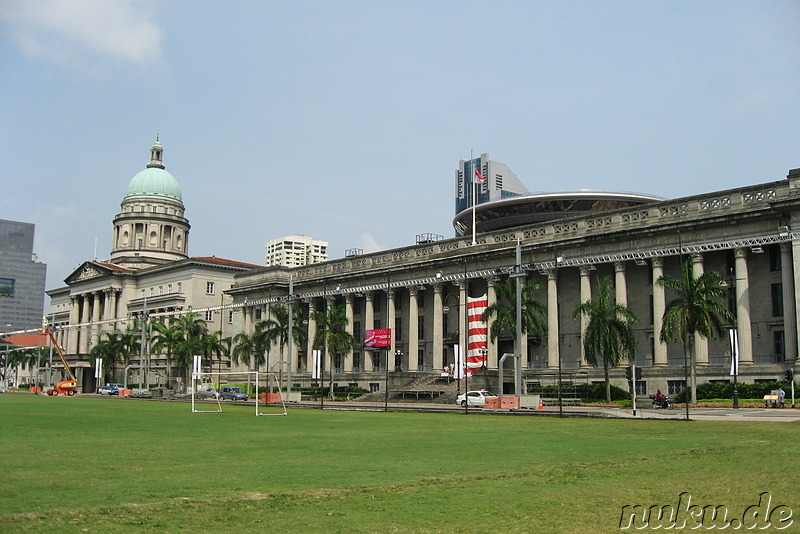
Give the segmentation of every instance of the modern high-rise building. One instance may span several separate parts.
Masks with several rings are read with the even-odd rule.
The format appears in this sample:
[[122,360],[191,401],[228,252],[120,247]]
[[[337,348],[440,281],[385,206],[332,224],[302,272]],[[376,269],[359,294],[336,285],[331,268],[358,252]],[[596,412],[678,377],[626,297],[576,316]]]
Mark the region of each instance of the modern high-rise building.
[[[485,202],[528,194],[529,192],[509,167],[502,163],[490,160],[488,153],[483,153],[480,157],[472,159],[461,159],[456,174],[455,211],[456,215],[469,209],[475,204],[480,204]],[[477,203],[473,203],[473,190],[476,194]]]
[[7,332],[21,330],[41,328],[44,305],[46,264],[39,263],[33,251],[35,224],[0,219],[0,331]]
[[265,266],[299,267],[327,261],[327,242],[316,240],[307,236],[290,235],[269,241],[266,246]]

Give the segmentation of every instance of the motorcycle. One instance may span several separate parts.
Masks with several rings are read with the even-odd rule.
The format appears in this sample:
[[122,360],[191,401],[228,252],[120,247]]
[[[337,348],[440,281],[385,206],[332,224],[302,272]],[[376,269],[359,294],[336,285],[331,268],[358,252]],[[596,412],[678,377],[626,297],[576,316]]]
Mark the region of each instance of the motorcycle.
[[668,396],[664,395],[658,398],[654,395],[649,395],[652,400],[652,409],[672,409],[673,407],[672,401],[670,400]]

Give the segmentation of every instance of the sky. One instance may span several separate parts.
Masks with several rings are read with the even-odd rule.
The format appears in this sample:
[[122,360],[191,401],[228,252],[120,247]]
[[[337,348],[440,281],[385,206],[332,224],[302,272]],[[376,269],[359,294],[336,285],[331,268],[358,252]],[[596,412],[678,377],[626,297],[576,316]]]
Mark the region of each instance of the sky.
[[109,258],[114,217],[131,178],[146,166],[156,135],[163,146],[165,168],[179,181],[190,225],[189,254],[263,264],[266,242],[292,233],[327,241],[331,260],[356,247],[368,252],[413,245],[417,234],[453,235],[455,173],[461,158],[484,153],[510,167],[531,192],[591,189],[637,192],[675,198],[784,179],[800,160],[800,1],[511,1],[420,1],[0,0],[0,218],[35,223],[34,252],[47,267],[47,289],[54,289],[85,260]]

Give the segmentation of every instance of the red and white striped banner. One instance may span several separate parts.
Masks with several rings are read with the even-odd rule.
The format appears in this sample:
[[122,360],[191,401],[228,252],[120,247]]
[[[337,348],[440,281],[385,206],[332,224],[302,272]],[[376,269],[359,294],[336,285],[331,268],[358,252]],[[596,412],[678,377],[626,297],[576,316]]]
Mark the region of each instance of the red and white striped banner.
[[478,297],[468,297],[467,301],[468,343],[466,370],[468,376],[470,376],[473,370],[485,366],[487,358],[486,354],[487,342],[487,330],[486,323],[482,321],[481,317],[488,305],[488,300],[486,295]]

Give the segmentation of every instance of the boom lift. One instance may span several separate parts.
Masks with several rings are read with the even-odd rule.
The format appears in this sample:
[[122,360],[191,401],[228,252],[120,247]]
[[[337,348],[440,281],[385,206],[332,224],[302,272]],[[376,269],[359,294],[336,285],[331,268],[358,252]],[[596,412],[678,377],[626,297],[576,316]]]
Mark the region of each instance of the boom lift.
[[77,381],[64,355],[62,350],[51,331],[48,330],[40,334],[43,335],[49,336],[50,340],[57,351],[60,357],[66,371],[69,377],[69,380],[61,381],[53,388],[48,390],[47,393],[50,396],[57,396],[58,394],[62,394],[66,396],[73,396],[77,391]]

